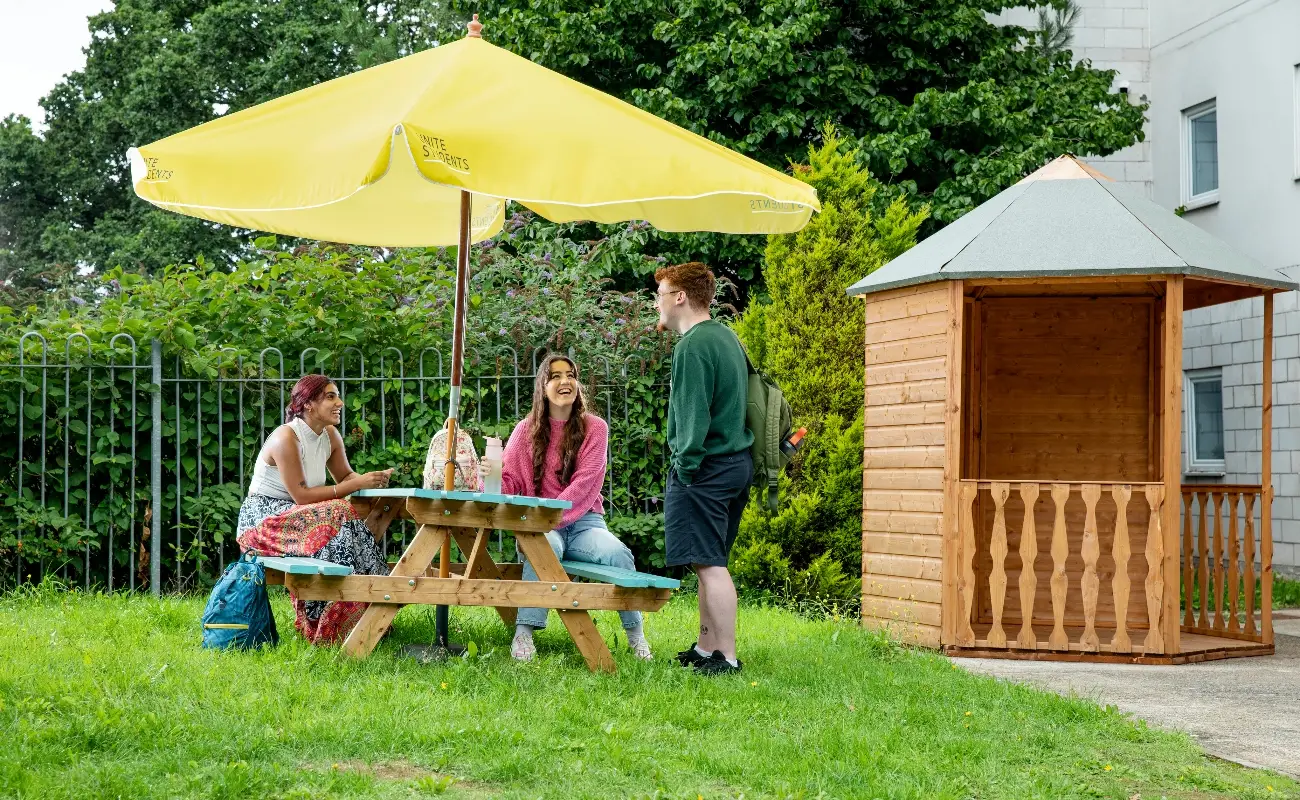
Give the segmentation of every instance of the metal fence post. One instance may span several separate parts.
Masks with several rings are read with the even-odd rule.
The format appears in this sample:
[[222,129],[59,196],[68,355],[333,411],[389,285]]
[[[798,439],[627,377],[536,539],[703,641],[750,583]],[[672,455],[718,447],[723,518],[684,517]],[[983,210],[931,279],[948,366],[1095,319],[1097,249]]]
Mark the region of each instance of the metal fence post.
[[162,502],[162,348],[160,340],[153,338],[151,342],[152,390],[151,421],[151,525],[150,552],[150,582],[152,594],[157,597],[161,596],[161,536]]

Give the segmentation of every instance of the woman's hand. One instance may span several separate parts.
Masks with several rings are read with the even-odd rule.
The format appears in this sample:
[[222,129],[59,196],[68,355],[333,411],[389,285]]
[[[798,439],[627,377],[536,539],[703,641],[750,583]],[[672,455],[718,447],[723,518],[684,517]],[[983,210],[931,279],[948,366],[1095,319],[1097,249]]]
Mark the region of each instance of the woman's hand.
[[390,479],[393,469],[370,472],[356,476],[353,480],[357,481],[357,485],[349,491],[354,491],[360,489],[373,489],[386,488],[389,484]]

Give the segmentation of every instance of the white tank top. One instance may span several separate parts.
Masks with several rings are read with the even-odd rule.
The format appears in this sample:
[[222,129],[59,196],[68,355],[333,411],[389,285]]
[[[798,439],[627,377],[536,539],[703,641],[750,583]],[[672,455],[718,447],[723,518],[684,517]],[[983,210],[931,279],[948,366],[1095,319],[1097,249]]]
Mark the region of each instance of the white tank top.
[[[333,450],[328,428],[323,429],[318,436],[302,418],[298,417],[286,424],[296,435],[305,478],[308,488],[314,488],[325,484],[327,476],[327,462]],[[248,493],[286,500],[293,500],[286,487],[279,468],[266,462],[266,442],[256,458]]]

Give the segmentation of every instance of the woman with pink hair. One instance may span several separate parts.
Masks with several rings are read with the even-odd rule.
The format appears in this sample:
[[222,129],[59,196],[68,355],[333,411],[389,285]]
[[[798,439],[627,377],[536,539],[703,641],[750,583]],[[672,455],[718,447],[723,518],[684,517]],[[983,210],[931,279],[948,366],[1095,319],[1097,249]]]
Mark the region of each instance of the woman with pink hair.
[[[346,496],[357,490],[387,487],[392,469],[359,474],[352,470],[338,429],[343,405],[336,385],[326,376],[316,374],[304,376],[294,385],[284,421],[266,440],[256,460],[248,494],[240,509],[236,538],[242,551],[267,556],[298,556],[313,557],[351,567],[355,574],[388,575],[388,568],[377,540],[383,534],[358,517]],[[293,597],[296,628],[313,644],[330,644],[344,639],[365,611],[366,603],[350,602],[303,601]],[[327,472],[335,483],[327,486]]]

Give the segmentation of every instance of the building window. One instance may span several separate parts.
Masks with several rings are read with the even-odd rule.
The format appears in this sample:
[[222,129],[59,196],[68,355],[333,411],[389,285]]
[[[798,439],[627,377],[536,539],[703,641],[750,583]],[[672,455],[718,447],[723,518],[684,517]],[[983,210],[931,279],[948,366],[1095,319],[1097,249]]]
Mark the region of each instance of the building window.
[[1210,101],[1183,111],[1184,127],[1183,148],[1185,165],[1184,174],[1184,205],[1190,209],[1218,202],[1219,174],[1217,126],[1217,110],[1215,101]]
[[1186,474],[1198,474],[1223,475],[1225,471],[1225,461],[1222,371],[1218,368],[1185,372],[1186,450]]

